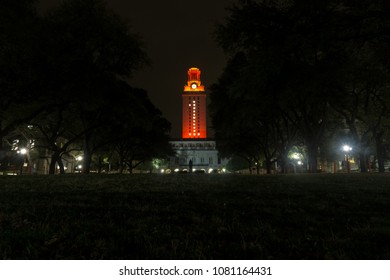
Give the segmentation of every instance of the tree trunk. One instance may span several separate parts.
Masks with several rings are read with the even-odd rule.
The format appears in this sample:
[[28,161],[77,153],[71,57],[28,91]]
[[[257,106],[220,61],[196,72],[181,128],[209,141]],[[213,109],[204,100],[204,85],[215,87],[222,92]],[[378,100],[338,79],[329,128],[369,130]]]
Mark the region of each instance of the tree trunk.
[[[379,155],[380,154],[377,154],[378,166],[378,171],[382,173],[385,172],[385,167],[384,163],[383,154]],[[381,145],[380,149],[382,149],[383,148],[381,144],[380,147]],[[377,149],[378,151],[378,146]]]
[[54,175],[55,173],[55,167],[57,162],[61,160],[61,159],[58,153],[57,154],[56,152],[51,155],[51,159],[49,167],[49,173],[50,175]]
[[125,165],[125,163],[122,157],[121,157],[119,161],[119,167],[118,172],[119,174],[123,174],[124,169]]
[[85,174],[89,174],[90,172],[90,167],[92,160],[92,152],[90,146],[90,141],[91,137],[88,133],[86,136],[85,134],[83,149],[83,164],[82,173]]
[[246,159],[248,163],[248,168],[249,174],[252,174],[252,161],[248,158],[246,158]]
[[83,161],[83,168],[82,173],[85,174],[89,174],[90,172],[90,168],[92,160],[92,153],[88,151],[85,148],[84,152]]
[[98,174],[100,174],[102,170],[102,158],[100,155],[98,158]]
[[265,160],[266,170],[266,174],[271,174],[272,170],[272,164],[271,160],[267,159]]
[[289,166],[288,165],[288,158],[286,156],[282,155],[281,158],[281,173],[285,174],[288,173]]
[[65,174],[65,171],[63,163],[61,158],[60,157],[57,159],[58,167],[59,165],[60,174]]
[[376,155],[378,162],[378,171],[381,172],[385,172],[384,159],[384,148],[381,140],[383,133],[376,135],[375,139],[376,149]]
[[361,152],[360,154],[359,152],[359,160],[361,173],[366,173],[368,171],[367,168],[367,158],[365,154]]
[[131,162],[129,165],[129,173],[132,174],[133,172],[133,166]]
[[318,149],[318,145],[315,143],[309,143],[308,148],[308,160],[309,170],[307,170],[311,173],[316,173],[317,171],[317,165]]

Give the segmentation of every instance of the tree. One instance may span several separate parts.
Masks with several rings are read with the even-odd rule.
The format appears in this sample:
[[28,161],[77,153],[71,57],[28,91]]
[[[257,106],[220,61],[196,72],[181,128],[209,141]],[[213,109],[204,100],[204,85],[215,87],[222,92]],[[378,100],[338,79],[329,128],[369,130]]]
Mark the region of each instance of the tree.
[[[231,58],[222,77],[233,72],[229,66],[236,57],[244,57],[243,63],[233,66],[238,68],[236,76],[229,75],[234,80],[226,86],[219,81],[219,90],[225,86],[226,95],[213,93],[217,101],[212,103],[216,111],[226,105],[220,101],[224,98],[230,98],[229,92],[235,92],[241,97],[234,100],[246,109],[240,111],[253,121],[249,125],[253,131],[266,130],[266,127],[258,127],[259,121],[266,119],[268,131],[278,131],[272,141],[277,149],[278,154],[283,160],[296,139],[302,139],[307,149],[308,155],[309,171],[316,172],[319,153],[324,144],[324,137],[330,128],[330,120],[334,113],[333,108],[340,108],[344,104],[351,104],[354,97],[345,93],[351,89],[351,74],[358,80],[357,71],[364,70],[358,65],[365,64],[363,55],[356,55],[358,50],[366,47],[367,43],[373,43],[376,49],[384,44],[378,41],[388,41],[387,36],[389,28],[388,19],[389,5],[384,1],[340,1],[336,0],[318,1],[299,0],[289,1],[262,1],[244,0],[230,7],[230,16],[225,23],[218,26],[216,37],[219,44]],[[372,115],[373,121],[368,127],[367,135],[373,133],[373,127],[378,127],[379,116],[384,116],[384,108],[376,117]],[[382,88],[386,79],[364,79],[363,84],[375,83],[375,89]],[[217,130],[222,126],[224,118],[214,123]],[[373,66],[378,60],[369,55],[369,63]],[[354,122],[356,118],[348,120],[352,134]],[[257,116],[248,113],[255,111],[254,107],[258,109]],[[264,145],[268,140],[264,138],[258,141]],[[369,75],[376,75],[371,66]],[[297,131],[287,131],[293,125]],[[361,162],[362,171],[366,170]],[[365,142],[361,147],[369,145]],[[340,106],[333,106],[338,102]]]
[[[139,36],[130,32],[129,27],[122,19],[107,9],[104,1],[96,0],[67,0],[61,6],[49,12],[44,18],[45,24],[42,33],[44,43],[40,51],[42,66],[41,72],[47,73],[48,84],[44,93],[49,112],[58,110],[56,114],[48,116],[57,116],[65,112],[73,117],[61,120],[61,127],[71,128],[75,137],[83,142],[84,165],[83,172],[88,173],[93,153],[102,143],[98,144],[96,139],[104,138],[104,130],[108,125],[106,112],[110,102],[106,100],[118,98],[121,94],[118,90],[117,84],[121,81],[131,78],[131,74],[148,61],[144,48]],[[45,126],[52,129],[49,134],[57,135],[60,127]],[[71,137],[68,142],[75,142],[75,138]],[[118,102],[110,105],[117,106]],[[47,122],[53,122],[49,118]],[[58,112],[59,107],[62,111]]]
[[340,90],[336,91],[336,97],[331,104],[334,109],[342,116],[353,140],[359,157],[360,168],[362,172],[368,172],[369,156],[375,150],[380,172],[384,172],[384,137],[389,114],[388,102],[389,98],[388,90],[389,84],[389,57],[388,52],[390,48],[388,30],[390,30],[389,7],[386,1],[358,1],[345,8],[348,12],[349,17],[354,19],[354,29],[348,33],[349,40],[345,47],[348,51],[348,62],[343,70],[343,79],[344,83]]
[[1,169],[6,165],[8,151],[11,147],[8,145],[8,141],[19,125],[23,124],[43,110],[43,106],[40,99],[35,96],[39,92],[40,76],[37,72],[36,53],[38,46],[36,39],[40,25],[40,20],[35,9],[35,1],[31,0],[23,0],[19,1],[3,0],[1,4],[0,15],[0,93],[1,97],[0,104],[0,153]]
[[[221,46],[229,53],[243,53],[246,58],[247,64],[241,75],[240,80],[235,89],[250,99],[251,104],[257,107],[258,113],[257,121],[252,122],[254,131],[266,131],[265,136],[270,137],[269,131],[273,131],[274,139],[265,139],[259,140],[261,144],[272,143],[278,151],[284,166],[287,161],[288,150],[293,144],[296,133],[287,129],[292,125],[296,126],[309,147],[309,154],[313,155],[309,159],[312,172],[317,169],[317,148],[324,125],[326,102],[319,102],[322,95],[315,92],[315,88],[320,88],[320,84],[308,84],[305,75],[315,75],[316,61],[309,53],[316,52],[314,48],[314,32],[307,27],[316,20],[310,15],[320,8],[311,4],[309,9],[304,6],[302,1],[289,4],[282,1],[259,2],[251,1],[241,1],[239,5],[231,7],[231,16],[225,25],[221,25],[217,31],[217,39]],[[313,105],[325,105],[323,108],[313,108]],[[259,123],[263,124],[261,128],[254,127]],[[287,124],[282,130],[281,124]],[[304,37],[305,33],[313,36]],[[298,45],[297,38],[301,39]],[[263,114],[262,118],[258,114]]]
[[[119,165],[119,173],[122,173],[126,166],[131,174],[132,170],[144,161],[154,158],[165,158],[173,154],[169,141],[170,123],[163,117],[161,113],[151,102],[144,90],[125,87],[129,94],[132,94],[134,110],[132,111],[135,115],[129,115],[126,109],[117,123],[117,126],[113,126],[115,135],[115,139],[112,143],[113,148],[118,157]],[[124,120],[125,125],[122,124]]]

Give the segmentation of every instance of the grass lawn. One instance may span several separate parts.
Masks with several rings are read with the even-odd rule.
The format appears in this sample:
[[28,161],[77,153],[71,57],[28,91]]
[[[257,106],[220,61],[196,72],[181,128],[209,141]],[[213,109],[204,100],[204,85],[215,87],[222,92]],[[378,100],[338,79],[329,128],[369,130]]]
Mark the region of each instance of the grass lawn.
[[264,176],[187,174],[156,175],[79,175],[51,176],[0,176],[0,259],[390,259],[390,174],[313,174]]

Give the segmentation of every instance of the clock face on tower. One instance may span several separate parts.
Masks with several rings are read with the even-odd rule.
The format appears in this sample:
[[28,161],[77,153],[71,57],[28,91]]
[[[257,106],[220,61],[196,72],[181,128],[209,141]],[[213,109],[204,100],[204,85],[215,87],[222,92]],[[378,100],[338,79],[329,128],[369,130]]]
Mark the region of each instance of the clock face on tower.
[[196,83],[192,83],[191,86],[192,89],[196,89],[197,88],[197,84]]

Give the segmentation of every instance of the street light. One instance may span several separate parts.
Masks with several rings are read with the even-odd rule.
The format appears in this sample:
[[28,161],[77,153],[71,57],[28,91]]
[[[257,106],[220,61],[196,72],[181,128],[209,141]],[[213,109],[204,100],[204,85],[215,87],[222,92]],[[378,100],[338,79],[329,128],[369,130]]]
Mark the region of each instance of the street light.
[[347,173],[350,173],[350,167],[349,154],[352,150],[352,147],[348,145],[343,145],[342,149],[345,153],[345,159],[347,166]]
[[82,167],[83,155],[77,155],[79,156],[75,156],[75,158],[76,162],[72,163],[74,164],[73,167],[73,172],[78,173],[80,173],[82,171]]
[[352,150],[352,149],[353,148],[348,145],[343,145],[342,149],[344,150],[342,151],[348,152]]
[[22,175],[23,171],[23,167],[27,166],[29,165],[25,162],[26,160],[27,155],[28,157],[27,152],[28,152],[26,148],[22,148],[17,152],[20,153],[22,156],[22,160],[23,160],[21,165],[20,168],[20,175]]
[[293,167],[294,169],[294,173],[298,172],[297,171],[297,165],[300,166],[304,165],[303,164],[302,160],[303,158],[303,154],[296,152],[291,152],[293,153],[289,153],[288,158],[290,159],[290,163]]

